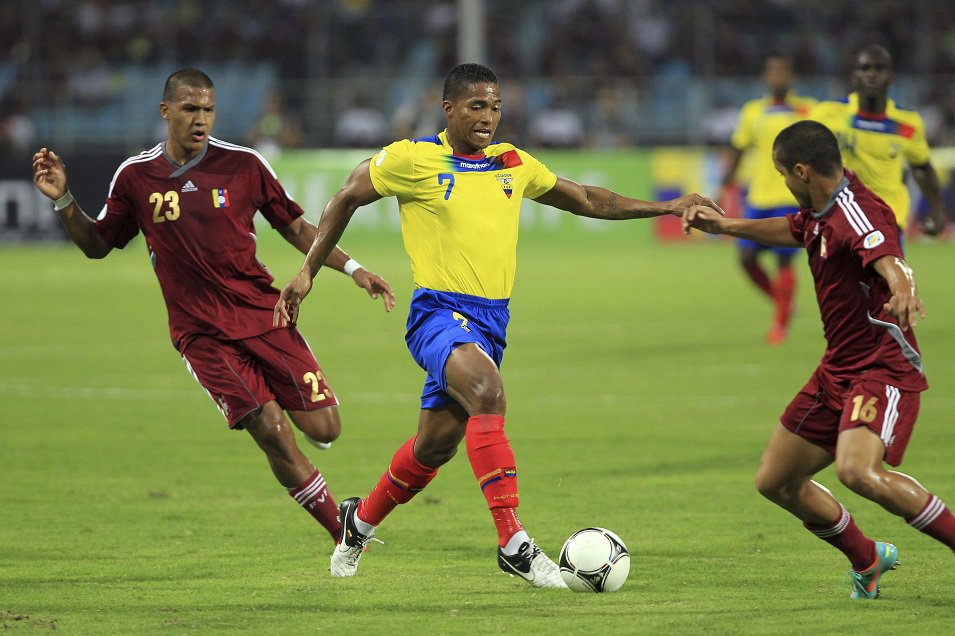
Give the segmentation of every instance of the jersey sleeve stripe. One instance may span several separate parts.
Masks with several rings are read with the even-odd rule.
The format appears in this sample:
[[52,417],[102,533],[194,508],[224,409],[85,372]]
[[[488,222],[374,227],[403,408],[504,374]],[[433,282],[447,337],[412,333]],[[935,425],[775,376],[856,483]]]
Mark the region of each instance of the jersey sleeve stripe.
[[266,168],[273,178],[278,179],[277,175],[272,168],[266,158],[257,151],[251,148],[223,141],[217,138],[209,137],[209,144],[225,149],[249,153],[255,156]]
[[[128,158],[118,166],[110,182],[107,195],[107,200],[111,195],[118,177],[126,167],[133,164],[151,161],[162,153],[162,144],[160,143],[152,148],[132,157]],[[105,202],[95,220],[102,220],[107,215],[107,205]]]
[[857,204],[851,191],[844,189],[837,196],[839,205],[853,229],[860,236],[872,231],[873,227],[861,207]]

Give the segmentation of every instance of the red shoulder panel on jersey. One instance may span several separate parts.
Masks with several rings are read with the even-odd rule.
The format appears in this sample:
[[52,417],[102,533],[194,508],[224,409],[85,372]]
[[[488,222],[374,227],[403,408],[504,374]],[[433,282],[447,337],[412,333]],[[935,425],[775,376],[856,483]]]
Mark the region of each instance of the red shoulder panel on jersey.
[[509,168],[522,165],[522,162],[518,152],[514,149],[509,151],[505,152],[498,156],[498,160],[503,168]]

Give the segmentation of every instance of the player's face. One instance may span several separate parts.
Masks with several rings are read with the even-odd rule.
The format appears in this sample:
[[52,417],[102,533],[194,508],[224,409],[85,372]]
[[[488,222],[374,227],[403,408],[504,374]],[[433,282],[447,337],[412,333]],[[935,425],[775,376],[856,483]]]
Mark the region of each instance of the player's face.
[[784,94],[788,92],[792,82],[792,71],[789,62],[782,58],[778,58],[774,57],[767,60],[764,69],[763,78],[769,90],[774,94]]
[[886,94],[893,78],[890,60],[877,51],[865,51],[858,55],[853,74],[853,84],[862,97],[881,97]]
[[456,154],[476,154],[485,149],[492,141],[501,117],[502,103],[499,86],[493,83],[479,83],[472,86],[452,100],[443,102],[443,106],[447,116],[449,141]]
[[167,120],[168,133],[166,150],[173,160],[184,163],[199,154],[205,146],[211,133],[215,119],[215,89],[188,87],[181,87],[173,100],[161,102],[160,108],[163,118]]
[[776,170],[783,176],[785,184],[796,200],[800,208],[811,208],[812,204],[809,192],[808,184],[793,172],[784,167],[778,160],[775,150],[773,152],[773,160]]

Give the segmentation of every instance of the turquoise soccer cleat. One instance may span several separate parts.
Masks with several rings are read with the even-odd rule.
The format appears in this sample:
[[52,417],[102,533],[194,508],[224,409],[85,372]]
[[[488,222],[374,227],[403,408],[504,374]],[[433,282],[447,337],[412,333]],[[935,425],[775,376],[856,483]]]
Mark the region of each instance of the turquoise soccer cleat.
[[847,579],[851,579],[852,585],[851,599],[877,599],[880,593],[879,582],[882,575],[887,571],[895,569],[898,565],[898,549],[891,543],[875,542],[877,559],[875,563],[867,569],[861,572],[850,570],[847,574]]

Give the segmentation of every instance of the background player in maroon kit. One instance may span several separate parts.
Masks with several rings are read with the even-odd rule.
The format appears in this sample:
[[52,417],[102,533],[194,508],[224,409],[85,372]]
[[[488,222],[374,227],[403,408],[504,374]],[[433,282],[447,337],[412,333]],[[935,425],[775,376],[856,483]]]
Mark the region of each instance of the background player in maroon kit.
[[[85,214],[69,192],[65,165],[55,153],[44,147],[32,157],[37,188],[54,201],[54,207],[70,239],[90,258],[103,258],[114,248],[122,248],[141,231],[167,306],[171,339],[191,372],[216,403],[231,428],[247,430],[266,455],[274,475],[296,501],[327,529],[334,541],[339,535],[338,508],[322,476],[298,447],[286,415],[316,446],[325,447],[340,434],[338,403],[310,349],[294,325],[274,329],[271,316],[279,295],[269,272],[256,258],[253,218],[258,210],[290,244],[306,254],[318,229],[303,218],[303,211],[285,192],[265,159],[252,150],[210,137],[215,119],[215,90],[211,79],[196,68],[174,72],[166,81],[159,111],[169,128],[166,141],[122,163],[113,177],[107,200],[95,221]],[[394,296],[388,282],[363,268],[337,246],[324,264],[350,275],[373,298],[382,297],[387,311],[394,307]]]
[[898,551],[894,545],[868,539],[857,527],[846,509],[812,476],[835,461],[836,473],[842,484],[955,550],[955,519],[947,506],[908,475],[885,469],[885,465],[899,466],[918,415],[920,392],[927,388],[913,327],[925,314],[912,272],[902,256],[894,214],[886,204],[863,185],[853,172],[843,168],[836,138],[822,123],[806,120],[785,128],[773,144],[773,162],[799,203],[800,211],[783,217],[757,220],[725,218],[708,207],[696,206],[684,213],[684,227],[756,240],[764,244],[806,247],[827,342],[825,354],[810,380],[788,405],[764,452],[755,482],[760,493],[801,519],[807,529],[843,552],[851,561],[852,598],[877,598],[880,576],[897,564]]

